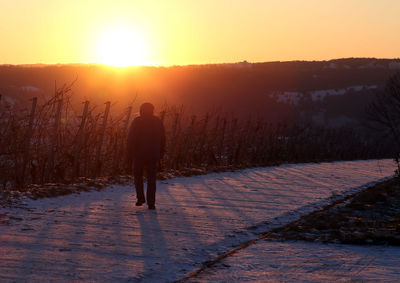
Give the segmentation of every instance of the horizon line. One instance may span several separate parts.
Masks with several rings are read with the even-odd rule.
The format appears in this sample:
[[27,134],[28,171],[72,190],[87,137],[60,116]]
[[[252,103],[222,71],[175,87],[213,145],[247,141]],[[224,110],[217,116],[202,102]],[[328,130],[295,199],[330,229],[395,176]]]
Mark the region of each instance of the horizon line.
[[199,66],[222,65],[231,65],[245,63],[252,64],[275,63],[298,62],[327,62],[339,60],[354,59],[365,59],[388,60],[400,60],[400,57],[387,58],[381,57],[343,57],[341,58],[335,58],[320,60],[300,60],[302,59],[286,60],[263,61],[251,62],[246,60],[233,62],[213,63],[187,64],[156,65],[140,65],[120,66],[116,66],[108,64],[100,63],[40,63],[16,64],[8,63],[0,64],[0,66],[30,67],[38,67],[61,66],[96,66],[112,68],[118,69],[139,68],[151,67],[158,68],[183,67]]

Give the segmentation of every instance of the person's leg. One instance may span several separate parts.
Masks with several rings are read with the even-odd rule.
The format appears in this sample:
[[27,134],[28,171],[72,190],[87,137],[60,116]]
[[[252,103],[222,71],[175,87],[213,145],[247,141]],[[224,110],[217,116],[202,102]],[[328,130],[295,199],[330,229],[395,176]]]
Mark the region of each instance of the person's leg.
[[147,183],[147,202],[148,206],[151,210],[155,208],[156,188],[156,184],[157,164],[157,160],[148,160],[146,163]]
[[143,178],[143,174],[144,162],[141,160],[134,160],[134,182],[136,190],[137,200],[137,205],[141,205],[141,204],[146,202],[145,195],[144,197]]

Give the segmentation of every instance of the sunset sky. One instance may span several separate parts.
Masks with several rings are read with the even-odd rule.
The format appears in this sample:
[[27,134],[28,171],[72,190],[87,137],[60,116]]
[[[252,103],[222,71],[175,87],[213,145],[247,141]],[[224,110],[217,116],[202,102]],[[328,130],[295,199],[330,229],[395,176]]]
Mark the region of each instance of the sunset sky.
[[400,0],[207,0],[198,1],[190,0],[137,0],[67,0],[0,0],[0,64],[69,63],[103,63],[121,66],[146,64],[159,65],[180,65],[248,61],[253,62],[299,60],[321,60],[348,57],[363,57],[396,58],[400,57]]

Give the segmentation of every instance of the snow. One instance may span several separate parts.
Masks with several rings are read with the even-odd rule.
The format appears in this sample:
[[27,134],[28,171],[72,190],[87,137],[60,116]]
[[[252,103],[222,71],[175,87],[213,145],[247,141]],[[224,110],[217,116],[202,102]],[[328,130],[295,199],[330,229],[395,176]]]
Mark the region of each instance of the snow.
[[244,282],[248,281],[255,282],[380,282],[396,282],[400,277],[400,247],[374,246],[360,246],[298,242],[276,242],[263,240],[225,259],[212,268],[208,269],[197,277],[187,282]]
[[394,62],[390,62],[389,65],[389,69],[395,70],[396,69],[400,69],[400,62],[396,61],[392,61]]
[[315,102],[324,100],[326,96],[340,95],[344,95],[351,91],[359,92],[365,89],[366,90],[377,89],[377,85],[356,85],[352,86],[349,86],[345,88],[337,89],[328,89],[308,91],[304,93],[302,92],[290,91],[276,92],[272,92],[269,97],[276,98],[276,102],[282,102],[291,104],[296,105],[299,103],[300,99],[304,97],[306,93],[310,95],[311,99]]
[[272,92],[271,97],[276,97],[276,101],[279,102],[289,103],[290,104],[297,105],[302,97],[304,96],[304,94],[300,92],[289,91],[285,91],[283,92],[279,92],[273,93]]
[[19,88],[23,91],[30,92],[36,92],[40,91],[40,89],[36,87],[32,86],[22,86]]
[[[176,280],[201,267],[203,261],[210,260],[248,240],[255,239],[262,233],[290,222],[307,213],[347,194],[358,191],[375,182],[391,176],[395,168],[393,160],[370,160],[364,161],[299,164],[260,168],[185,178],[179,178],[158,182],[156,211],[150,211],[145,207],[135,207],[135,194],[132,186],[111,186],[101,191],[87,192],[50,199],[24,200],[20,207],[0,209],[0,281],[54,281],[59,282],[75,280],[149,282],[168,282]],[[295,252],[306,261],[315,258],[304,248],[293,246],[288,252]],[[269,243],[272,247],[279,250],[290,243]],[[227,278],[231,276],[224,271],[216,278]],[[268,247],[261,246],[260,250],[268,251]],[[338,269],[331,274],[344,272]],[[261,278],[263,274],[255,274]],[[364,274],[362,269],[359,274]]]
[[5,103],[11,105],[9,106],[14,106],[16,102],[16,100],[8,96],[3,96]]
[[370,63],[363,65],[362,65],[357,68],[362,69],[368,69],[381,68],[381,69],[385,68],[385,65],[375,62],[370,62]]
[[350,91],[354,91],[358,92],[364,89],[368,90],[372,89],[376,89],[378,87],[375,85],[356,85],[354,86],[350,86],[345,88],[337,89],[316,90],[310,92],[312,100],[314,101],[318,101],[323,100],[326,96],[339,95],[343,95],[349,92]]

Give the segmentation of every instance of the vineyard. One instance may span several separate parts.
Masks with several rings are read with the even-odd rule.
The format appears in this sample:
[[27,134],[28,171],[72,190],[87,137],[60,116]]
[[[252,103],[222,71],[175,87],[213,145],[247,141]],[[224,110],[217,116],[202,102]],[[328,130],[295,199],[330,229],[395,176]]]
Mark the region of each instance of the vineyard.
[[[126,138],[130,123],[134,117],[133,105],[128,105],[125,111],[113,111],[113,106],[110,101],[102,105],[93,105],[88,101],[84,101],[80,110],[72,104],[71,85],[65,85],[55,91],[55,95],[46,101],[32,100],[29,108],[16,111],[0,99],[0,190],[15,188],[23,189],[29,184],[40,184],[58,182],[69,182],[79,177],[97,178],[95,177],[124,175],[130,172],[125,165]],[[160,174],[169,175],[193,174],[200,172],[217,171],[248,167],[287,163],[378,158],[392,156],[390,142],[385,142],[350,128],[324,128],[302,123],[285,124],[281,123],[273,124],[260,118],[253,117],[246,120],[242,120],[215,112],[206,113],[201,117],[185,113],[184,107],[165,106],[157,112],[165,125],[167,137],[167,152],[160,165]]]

